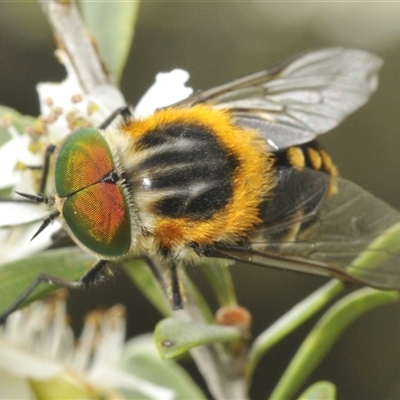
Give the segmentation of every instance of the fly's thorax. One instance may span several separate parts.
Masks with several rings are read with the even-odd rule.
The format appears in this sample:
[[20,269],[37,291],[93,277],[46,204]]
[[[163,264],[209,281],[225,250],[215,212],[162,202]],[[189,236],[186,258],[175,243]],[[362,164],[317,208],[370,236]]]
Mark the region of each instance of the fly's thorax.
[[229,113],[204,106],[197,106],[187,109],[165,109],[144,120],[132,120],[122,125],[119,130],[129,138],[124,151],[120,153],[119,159],[127,180],[139,221],[145,231],[155,239],[156,247],[180,253],[191,243],[208,244],[218,241],[232,241],[249,231],[259,220],[258,206],[273,185],[272,160],[266,148],[265,142],[258,139],[256,135],[235,125]]
[[135,142],[135,163],[128,168],[124,163],[128,179],[133,189],[135,200],[142,210],[162,218],[187,218],[191,220],[207,220],[228,204],[232,196],[234,175],[239,162],[233,155],[227,154],[208,128],[197,124],[177,124],[173,123],[148,132]]

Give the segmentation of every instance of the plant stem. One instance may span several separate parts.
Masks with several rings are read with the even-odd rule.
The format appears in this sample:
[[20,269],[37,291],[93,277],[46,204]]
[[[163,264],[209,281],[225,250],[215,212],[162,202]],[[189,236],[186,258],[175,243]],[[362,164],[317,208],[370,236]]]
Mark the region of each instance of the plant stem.
[[66,53],[79,79],[81,86],[85,89],[86,93],[101,97],[101,100],[113,110],[125,105],[124,99],[120,91],[111,83],[108,75],[104,70],[94,45],[93,40],[88,34],[80,16],[74,1],[38,0],[53,30],[57,46]]

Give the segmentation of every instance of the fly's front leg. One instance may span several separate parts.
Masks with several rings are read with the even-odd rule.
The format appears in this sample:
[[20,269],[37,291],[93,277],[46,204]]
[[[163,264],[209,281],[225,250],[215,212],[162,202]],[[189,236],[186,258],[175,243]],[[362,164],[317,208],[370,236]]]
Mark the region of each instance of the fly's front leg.
[[122,116],[125,122],[129,120],[132,116],[132,115],[129,108],[130,107],[124,106],[115,110],[98,128],[99,129],[104,129],[108,127],[117,117]]
[[28,298],[41,283],[45,283],[68,289],[86,289],[97,284],[99,282],[103,280],[104,276],[104,271],[109,261],[105,260],[99,260],[90,270],[77,281],[74,281],[44,273],[39,274],[32,283],[0,317],[0,325],[4,323],[7,317],[13,312],[20,307],[23,302]]
[[181,291],[181,286],[179,281],[178,270],[178,266],[174,261],[158,260],[152,259],[154,258],[145,257],[144,260],[149,267],[159,284],[164,293],[165,297],[169,300],[172,310],[178,310],[183,308],[183,301]]
[[56,149],[56,145],[51,144],[46,148],[41,179],[39,190],[39,195],[44,195],[46,189],[47,183],[48,173],[49,175],[50,161],[51,157],[54,153]]
[[177,266],[173,261],[170,265],[171,284],[172,300],[172,306],[173,310],[179,310],[183,308],[182,296],[181,293],[179,280],[178,275]]

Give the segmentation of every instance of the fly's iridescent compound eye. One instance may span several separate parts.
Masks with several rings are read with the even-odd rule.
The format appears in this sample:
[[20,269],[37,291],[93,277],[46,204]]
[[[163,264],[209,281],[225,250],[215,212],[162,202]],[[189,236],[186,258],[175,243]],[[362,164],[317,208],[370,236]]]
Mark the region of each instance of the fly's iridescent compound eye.
[[66,227],[77,242],[89,251],[102,258],[107,259],[119,258],[125,256],[129,251],[131,240],[130,214],[125,194],[118,175],[109,146],[99,131],[94,129],[81,129],[68,137],[62,146],[58,154],[55,167],[55,183],[58,208],[65,221]]

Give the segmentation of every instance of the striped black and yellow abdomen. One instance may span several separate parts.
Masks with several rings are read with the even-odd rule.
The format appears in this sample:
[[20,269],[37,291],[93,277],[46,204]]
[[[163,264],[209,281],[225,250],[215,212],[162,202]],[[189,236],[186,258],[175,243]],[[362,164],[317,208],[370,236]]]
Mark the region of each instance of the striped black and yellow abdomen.
[[304,144],[293,146],[280,150],[275,153],[275,166],[280,167],[291,167],[300,171],[305,168],[309,168],[324,172],[334,178],[338,175],[337,169],[328,153],[315,141],[312,141]]
[[326,199],[335,194],[337,190],[336,180],[337,170],[330,157],[315,140],[307,143],[278,150],[274,154],[275,185],[269,197],[260,206],[260,213],[263,221],[260,225],[256,235],[262,233],[262,239],[268,242],[286,243],[295,241],[298,234],[303,233],[315,224],[318,218],[319,209]]

